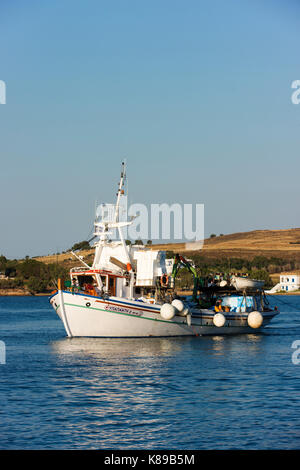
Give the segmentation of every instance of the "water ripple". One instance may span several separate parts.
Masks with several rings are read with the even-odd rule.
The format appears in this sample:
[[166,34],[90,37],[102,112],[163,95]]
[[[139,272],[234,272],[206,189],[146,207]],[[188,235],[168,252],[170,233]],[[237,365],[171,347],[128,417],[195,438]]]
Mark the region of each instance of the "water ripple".
[[[0,448],[5,449],[132,449],[215,449],[297,449],[300,445],[299,393],[300,387],[300,367],[292,363],[292,342],[300,337],[300,297],[292,296],[283,298],[282,312],[263,333],[228,337],[169,338],[127,339],[66,339],[61,323],[48,305],[46,298],[2,298],[0,306],[1,339],[5,341],[7,348],[7,364],[0,366]],[[270,299],[279,305],[280,297]]]

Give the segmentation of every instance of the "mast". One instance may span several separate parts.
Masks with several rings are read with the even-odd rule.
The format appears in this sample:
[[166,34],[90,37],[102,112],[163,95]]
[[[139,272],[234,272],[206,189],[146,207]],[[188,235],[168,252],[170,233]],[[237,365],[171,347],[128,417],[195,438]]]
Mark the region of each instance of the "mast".
[[117,197],[116,207],[115,212],[115,223],[117,227],[119,234],[127,260],[127,269],[129,272],[132,271],[131,261],[122,230],[123,225],[119,222],[119,218],[120,202],[121,195],[125,193],[123,188],[126,177],[126,169],[125,162],[122,162],[122,166],[120,180],[118,188]]
[[125,162],[122,162],[122,167],[120,180],[118,188],[117,197],[116,207],[115,212],[115,218],[114,222],[116,223],[119,222],[119,214],[120,198],[123,193],[124,195],[124,192],[123,187],[126,176],[126,173]]
[[126,259],[126,266],[127,270],[130,274],[130,297],[133,297],[134,273],[132,267],[131,259],[129,253],[122,231],[122,228],[132,224],[132,221],[120,221],[120,203],[121,195],[125,194],[123,189],[125,178],[126,180],[125,162],[122,162],[121,174],[118,186],[117,199],[114,212],[112,216],[111,220],[103,221],[95,221],[95,235],[99,237],[99,241],[96,243],[96,249],[93,267],[98,266],[104,246],[108,244],[108,236],[111,232],[110,233],[109,229],[117,229],[119,236],[123,249],[124,254]]

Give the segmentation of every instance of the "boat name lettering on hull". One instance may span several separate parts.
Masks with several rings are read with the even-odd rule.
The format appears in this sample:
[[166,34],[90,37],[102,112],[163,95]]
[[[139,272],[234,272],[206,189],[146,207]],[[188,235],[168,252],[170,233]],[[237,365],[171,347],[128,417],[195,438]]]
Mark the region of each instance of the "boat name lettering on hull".
[[114,311],[118,313],[123,313],[137,316],[141,316],[142,314],[142,312],[137,312],[130,309],[129,309],[122,307],[114,306],[110,305],[106,305],[105,308],[105,309],[110,311]]

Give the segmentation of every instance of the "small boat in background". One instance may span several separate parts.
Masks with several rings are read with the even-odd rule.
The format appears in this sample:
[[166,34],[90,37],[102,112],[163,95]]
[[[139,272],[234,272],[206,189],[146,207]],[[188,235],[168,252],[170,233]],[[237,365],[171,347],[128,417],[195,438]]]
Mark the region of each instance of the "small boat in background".
[[242,276],[232,276],[231,281],[231,285],[236,288],[236,289],[241,291],[246,290],[252,290],[256,289],[258,290],[262,289],[264,285],[264,281],[262,280],[257,280]]

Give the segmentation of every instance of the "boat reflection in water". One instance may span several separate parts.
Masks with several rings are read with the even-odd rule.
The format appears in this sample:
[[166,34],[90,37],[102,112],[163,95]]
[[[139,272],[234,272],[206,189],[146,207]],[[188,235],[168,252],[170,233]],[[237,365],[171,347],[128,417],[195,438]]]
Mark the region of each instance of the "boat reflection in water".
[[146,359],[150,363],[156,364],[161,361],[170,364],[172,362],[172,358],[182,360],[186,356],[190,357],[191,353],[197,355],[197,360],[201,360],[198,355],[201,354],[203,360],[218,354],[239,354],[241,348],[247,348],[249,355],[253,354],[260,353],[260,347],[263,337],[258,334],[249,334],[238,338],[223,336],[198,337],[168,338],[148,338],[141,342],[140,338],[64,338],[52,343],[53,352],[58,359],[63,359],[74,360],[74,363],[89,361],[90,365],[97,364],[99,360],[102,365],[115,363],[119,365],[131,363],[132,364]]
[[185,354],[189,351],[188,339],[179,340],[167,338],[152,338],[142,342],[139,338],[126,339],[86,338],[65,338],[52,343],[52,356],[59,370],[67,369],[68,373],[61,387],[59,377],[53,379],[56,391],[67,405],[73,407],[75,403],[80,403],[80,412],[97,427],[97,433],[101,427],[102,437],[113,432],[113,438],[117,439],[123,425],[127,428],[127,422],[131,422],[132,427],[126,431],[128,438],[132,435],[136,435],[134,430],[137,425],[149,426],[158,431],[164,408],[166,397],[175,392],[185,392],[184,387],[175,380],[177,376],[176,368],[177,360],[180,363]]
[[[80,440],[80,447],[109,448],[151,448],[169,446],[176,448],[193,448],[201,443],[204,448],[210,446],[215,432],[227,425],[228,418],[233,431],[228,434],[229,446],[232,432],[237,439],[239,430],[235,415],[241,413],[249,419],[257,410],[252,404],[250,391],[256,396],[260,389],[255,388],[257,371],[265,369],[265,349],[266,337],[256,334],[235,336],[215,336],[180,338],[149,338],[142,341],[138,338],[63,338],[52,343],[51,363],[55,365],[55,373],[47,384],[49,391],[56,398],[53,406],[54,412],[64,422],[64,431]],[[262,377],[262,383],[267,390],[269,386]],[[217,430],[214,423],[219,423]]]
[[65,355],[77,357],[83,357],[87,356],[92,358],[107,359],[112,360],[120,358],[144,358],[142,357],[168,356],[179,353],[183,346],[182,343],[187,341],[191,338],[183,338],[179,341],[174,338],[149,338],[142,342],[139,338],[128,338],[124,339],[118,338],[66,338],[53,342],[52,346],[55,352],[59,355]]

